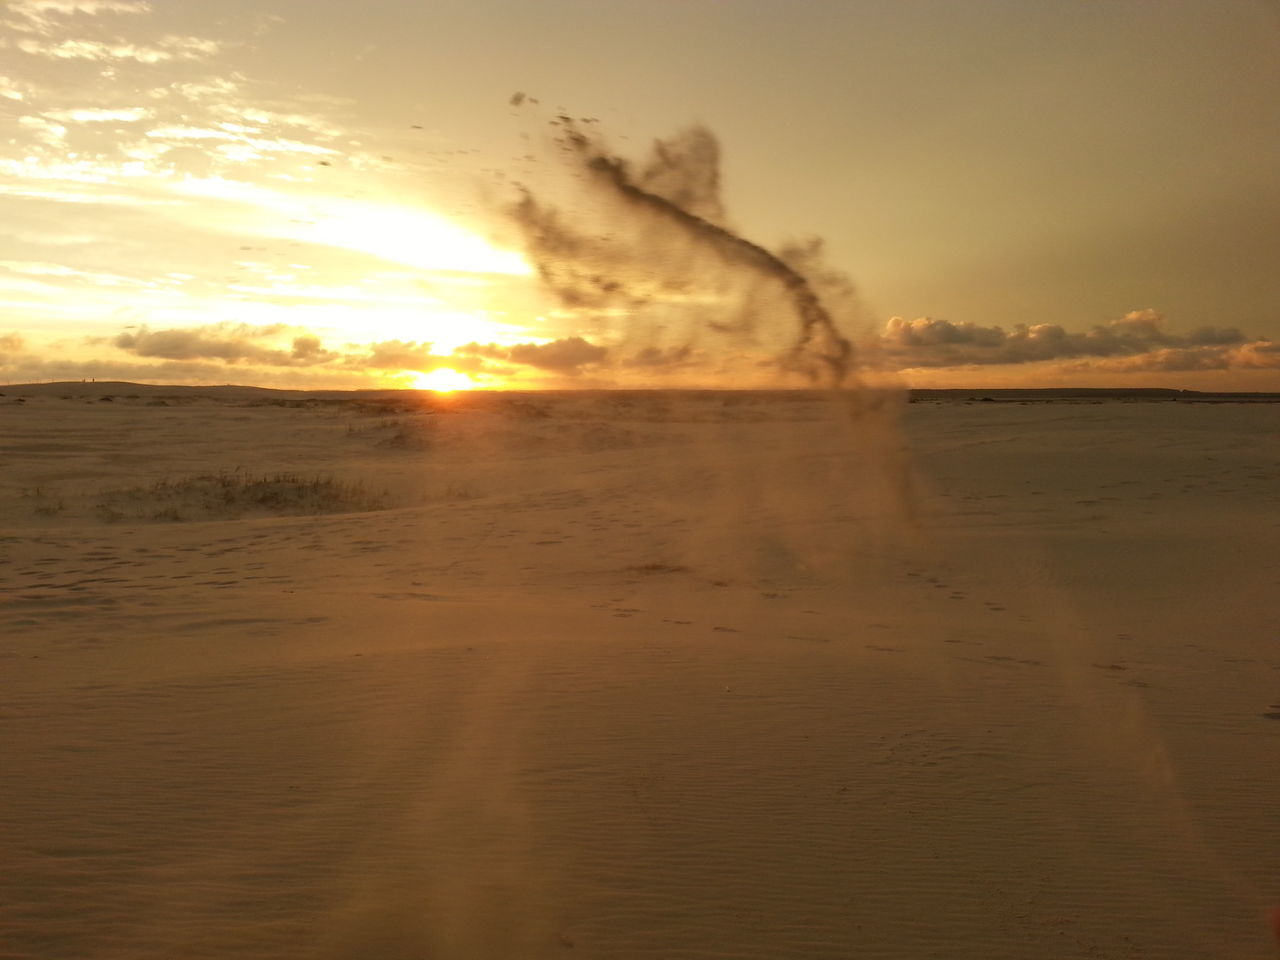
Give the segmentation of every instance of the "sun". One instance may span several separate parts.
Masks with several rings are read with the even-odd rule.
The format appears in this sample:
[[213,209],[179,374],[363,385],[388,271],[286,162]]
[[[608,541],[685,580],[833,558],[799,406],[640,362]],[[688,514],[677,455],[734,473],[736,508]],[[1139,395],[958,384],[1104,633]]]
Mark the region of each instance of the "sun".
[[477,387],[476,382],[469,376],[449,368],[440,368],[426,373],[418,372],[410,372],[410,388],[416,389],[447,393],[461,390],[471,390]]

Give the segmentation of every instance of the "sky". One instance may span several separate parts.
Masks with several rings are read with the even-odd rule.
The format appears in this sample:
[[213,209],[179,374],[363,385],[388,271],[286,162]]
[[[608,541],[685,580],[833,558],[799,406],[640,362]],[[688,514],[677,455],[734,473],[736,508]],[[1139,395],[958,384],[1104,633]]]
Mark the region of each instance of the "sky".
[[[785,352],[807,334],[776,264],[811,283],[862,370],[919,387],[1143,386],[1280,391],[1280,4],[1274,0],[1045,0],[431,0],[219,0],[4,0],[0,23],[0,383],[80,379],[252,384],[290,388],[449,387],[769,386],[795,383]],[[604,158],[649,197],[662,229],[636,216],[591,161]],[[616,293],[585,299],[558,282],[568,273]],[[728,234],[743,241],[730,248],[705,241]]]

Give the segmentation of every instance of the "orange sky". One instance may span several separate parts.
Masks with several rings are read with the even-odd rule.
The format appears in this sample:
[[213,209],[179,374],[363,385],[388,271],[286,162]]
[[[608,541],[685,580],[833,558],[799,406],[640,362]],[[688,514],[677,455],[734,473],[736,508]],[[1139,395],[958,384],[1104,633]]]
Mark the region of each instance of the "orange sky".
[[[760,385],[788,382],[776,359],[798,338],[798,318],[775,282],[690,236],[637,229],[554,139],[566,111],[605,156],[622,158],[644,188],[798,266],[866,363],[918,386],[1153,385],[1211,389],[1279,389],[1280,183],[1273,172],[1280,152],[1280,13],[1265,2],[1031,4],[961,0],[748,0],[642,4],[580,0],[433,4],[155,0],[10,0],[0,15],[0,220],[0,382],[93,378],[310,387],[472,383],[479,386]],[[555,216],[561,237],[587,242],[531,253],[534,238],[507,215],[524,188]],[[544,283],[539,273],[614,276],[627,290],[588,302]],[[650,164],[652,143],[693,129],[706,152]],[[795,240],[816,236],[826,244],[801,256]]]

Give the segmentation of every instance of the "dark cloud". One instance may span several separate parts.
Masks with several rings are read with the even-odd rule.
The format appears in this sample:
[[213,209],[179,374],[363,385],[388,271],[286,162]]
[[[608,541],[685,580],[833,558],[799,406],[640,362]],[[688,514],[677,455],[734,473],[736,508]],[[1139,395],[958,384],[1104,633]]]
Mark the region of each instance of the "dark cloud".
[[1127,358],[1152,365],[1133,369],[1213,369],[1231,365],[1231,357],[1248,344],[1245,335],[1235,328],[1201,328],[1183,336],[1166,332],[1162,315],[1151,309],[1131,312],[1107,325],[1097,325],[1084,332],[1071,332],[1056,324],[1016,325],[1011,329],[924,317],[912,321],[892,317],[879,340],[881,351],[899,367],[906,368],[1015,364],[1086,358]]
[[699,362],[693,347],[686,345],[667,349],[651,346],[643,348],[619,361],[623,366],[657,369],[662,368],[671,369],[690,366]]
[[[279,368],[325,368],[348,375],[356,371],[406,371],[429,372],[443,367],[474,374],[486,367],[478,352],[465,350],[452,356],[435,354],[431,343],[399,340],[382,341],[362,348],[350,344],[344,353],[326,349],[318,337],[308,334],[292,336],[287,349],[276,344],[290,329],[283,325],[259,326],[226,323],[209,326],[177,329],[152,330],[144,326],[120,333],[109,341],[113,346],[139,357],[182,362],[217,361],[223,364]],[[514,359],[513,354],[527,357],[519,362],[551,368],[558,363],[572,363],[572,346],[558,340],[543,357],[532,344],[498,351],[493,358]]]
[[324,349],[318,337],[308,335],[294,338],[292,345],[291,356],[297,361],[304,363],[322,362],[332,357],[332,354]]
[[1099,370],[1124,373],[1143,372],[1178,372],[1219,370],[1280,369],[1280,344],[1272,341],[1261,340],[1235,345],[1199,345],[1175,348],[1164,348],[1137,355],[1106,359],[1089,363],[1082,362],[1068,366],[1068,370]]
[[287,329],[284,325],[255,326],[244,324],[224,323],[201,327],[154,330],[142,325],[135,331],[125,331],[110,340],[111,345],[137,356],[179,361],[217,360],[229,365],[242,363],[281,367],[318,365],[333,359],[336,355],[324,349],[314,336],[295,336],[290,350],[264,345],[261,341],[277,337]]
[[[72,381],[85,380],[166,383],[227,383],[231,379],[225,364],[200,361],[163,361],[159,362],[92,360],[68,360],[31,354],[6,359],[0,355],[0,382],[20,383],[46,381]],[[243,372],[233,378],[241,382],[257,381],[257,377],[250,378],[248,368],[243,368]],[[281,371],[281,376],[310,377],[300,371]],[[353,383],[352,386],[366,386],[366,383]]]
[[432,352],[432,344],[409,341],[393,340],[374,343],[367,354],[349,354],[343,358],[344,365],[381,370],[403,370],[427,372],[442,368],[448,368],[467,373],[478,372],[483,364],[474,357],[438,355]]
[[572,337],[541,344],[520,344],[510,348],[506,358],[511,361],[544,370],[565,374],[575,374],[583,366],[603,362],[608,352],[606,348],[592,344],[580,337]]
[[505,347],[493,344],[468,344],[458,348],[454,353],[497,360],[503,360],[563,375],[577,376],[583,367],[603,362],[608,354],[607,348],[593,344],[580,337],[575,336],[540,344],[528,343]]

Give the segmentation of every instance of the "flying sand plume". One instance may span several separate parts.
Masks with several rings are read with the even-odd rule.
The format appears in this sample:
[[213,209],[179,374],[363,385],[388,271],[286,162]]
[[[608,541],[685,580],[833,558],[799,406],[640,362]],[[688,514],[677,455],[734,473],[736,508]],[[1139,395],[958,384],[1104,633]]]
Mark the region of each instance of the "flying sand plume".
[[[586,122],[562,114],[550,121],[570,179],[567,191],[561,183],[516,184],[518,194],[506,211],[545,287],[570,309],[575,327],[594,322],[610,350],[598,360],[622,376],[665,385],[673,378],[700,386],[780,386],[779,373],[801,374],[835,401],[813,413],[831,426],[818,440],[804,431],[766,452],[767,464],[724,472],[741,454],[705,450],[709,486],[698,503],[699,521],[679,559],[694,566],[736,564],[744,575],[846,569],[853,554],[913,517],[911,476],[897,423],[904,392],[870,386],[862,376],[867,366],[840,325],[866,316],[851,281],[822,264],[820,241],[793,243],[772,251],[727,225],[720,193],[720,144],[708,129],[696,126],[654,143],[647,160],[634,164],[613,154],[598,134],[583,130]],[[841,466],[815,472],[812,459],[820,448]],[[790,516],[791,527],[772,529],[765,516]],[[728,447],[742,440],[730,430],[720,441]]]
[[[719,144],[705,127],[694,127],[669,140],[656,140],[649,163],[637,172],[627,161],[609,153],[600,138],[587,134],[573,118],[563,115],[550,122],[561,128],[557,143],[568,154],[593,203],[591,212],[569,217],[538,199],[530,188],[520,184],[520,198],[508,211],[520,229],[526,250],[546,286],[566,305],[578,309],[621,307],[632,312],[658,300],[664,304],[661,326],[669,326],[680,305],[700,304],[691,338],[705,331],[752,336],[758,332],[757,315],[785,312],[795,317],[799,329],[776,362],[780,367],[805,373],[813,383],[833,389],[855,386],[855,350],[835,321],[832,310],[814,286],[820,280],[801,271],[798,262],[808,267],[820,251],[818,243],[794,247],[778,255],[718,222],[724,214],[719,194]],[[855,304],[852,285],[828,272],[821,275],[830,289]],[[591,233],[584,229],[592,216],[605,218],[601,229]]]

